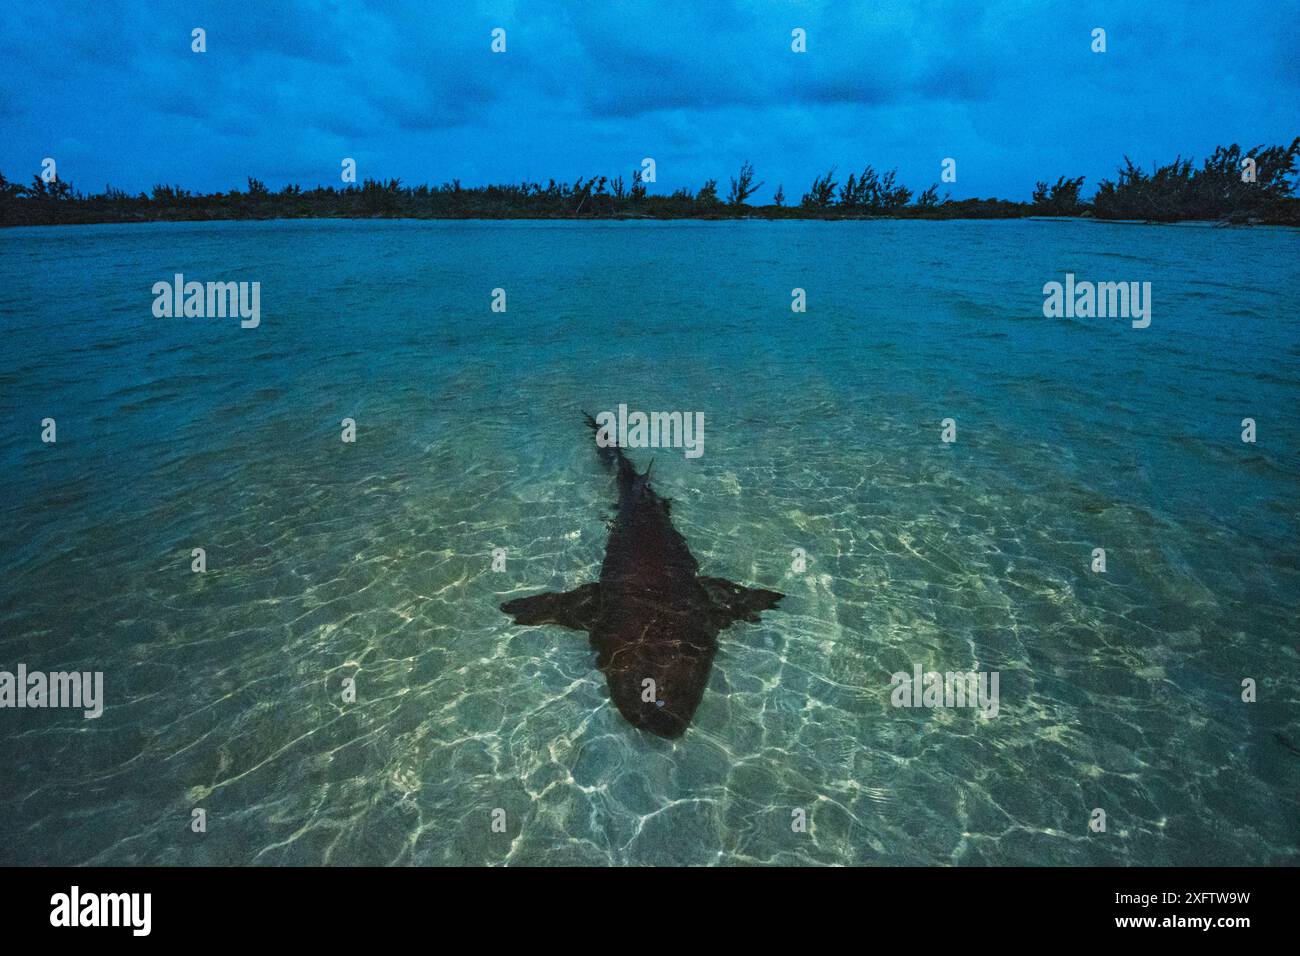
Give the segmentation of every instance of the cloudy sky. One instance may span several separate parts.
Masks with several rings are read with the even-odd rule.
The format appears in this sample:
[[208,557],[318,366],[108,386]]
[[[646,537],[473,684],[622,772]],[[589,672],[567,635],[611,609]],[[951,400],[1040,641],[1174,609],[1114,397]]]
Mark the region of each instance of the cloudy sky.
[[[474,184],[629,172],[647,155],[658,163],[657,193],[727,177],[747,158],[767,184],[754,201],[767,201],[778,182],[796,200],[819,170],[898,167],[901,181],[918,189],[938,180],[944,157],[958,160],[952,195],[1027,199],[1035,180],[1085,174],[1085,194],[1127,154],[1144,165],[1180,154],[1200,159],[1218,143],[1278,143],[1300,135],[1300,21],[1293,5],[1241,0],[1197,0],[1191,3],[1069,2],[817,2],[813,0],[473,0],[404,2],[103,0],[22,5],[0,20],[0,172],[27,182],[47,155],[56,159],[60,178],[87,192],[109,184],[135,192],[164,182],[207,191],[240,187],[252,175],[272,186],[338,183],[342,157],[355,157],[360,177]],[[191,53],[191,29],[206,29],[207,53]],[[807,53],[791,52],[791,29],[807,31]],[[1091,30],[1107,32],[1107,53],[1091,53]],[[491,53],[491,32],[506,30],[506,53]]]

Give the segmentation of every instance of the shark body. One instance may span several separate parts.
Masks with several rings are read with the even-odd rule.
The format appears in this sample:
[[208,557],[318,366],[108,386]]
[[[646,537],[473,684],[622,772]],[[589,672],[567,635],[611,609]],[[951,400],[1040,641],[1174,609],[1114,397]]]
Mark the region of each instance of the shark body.
[[[679,738],[688,727],[707,687],[719,633],[737,621],[757,622],[762,611],[775,608],[784,595],[774,591],[744,587],[724,579],[698,575],[698,563],[670,518],[671,502],[657,495],[650,486],[650,469],[639,474],[620,447],[597,447],[599,457],[616,476],[619,495],[599,579],[567,592],[549,592],[503,603],[500,608],[520,625],[550,624],[588,632],[598,667],[606,676],[611,699],[625,718],[636,727],[665,738]],[[596,429],[596,422],[587,415],[588,425]]]

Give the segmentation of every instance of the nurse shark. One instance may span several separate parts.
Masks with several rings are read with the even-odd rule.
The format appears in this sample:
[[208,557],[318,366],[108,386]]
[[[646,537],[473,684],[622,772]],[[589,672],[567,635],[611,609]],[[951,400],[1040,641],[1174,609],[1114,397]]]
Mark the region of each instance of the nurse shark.
[[[549,592],[505,602],[499,607],[519,625],[556,625],[588,633],[598,668],[605,674],[611,698],[622,715],[634,726],[664,738],[679,738],[689,725],[707,686],[720,632],[738,621],[759,622],[761,612],[775,608],[784,595],[775,591],[745,587],[722,578],[699,575],[697,561],[670,519],[671,502],[655,493],[650,484],[650,468],[639,474],[620,447],[596,446],[601,460],[616,477],[619,495],[599,579],[567,592]],[[587,424],[595,431],[599,425],[588,414]]]

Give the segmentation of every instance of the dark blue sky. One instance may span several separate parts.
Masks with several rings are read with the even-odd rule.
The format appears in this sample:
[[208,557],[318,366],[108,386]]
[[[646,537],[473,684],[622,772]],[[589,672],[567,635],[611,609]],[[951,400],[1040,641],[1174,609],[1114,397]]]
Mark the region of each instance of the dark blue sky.
[[[778,181],[795,201],[819,170],[898,167],[902,182],[918,189],[938,180],[944,156],[958,160],[953,195],[1027,199],[1035,180],[1086,174],[1085,195],[1127,154],[1144,165],[1180,154],[1200,159],[1218,143],[1286,143],[1300,133],[1300,19],[1292,2],[933,2],[927,3],[686,0],[519,0],[515,2],[168,2],[52,2],[13,7],[0,23],[0,172],[28,182],[46,155],[56,158],[60,177],[86,192],[111,184],[135,192],[164,181],[206,191],[242,187],[250,174],[268,183],[339,184],[340,160],[355,156],[360,177],[400,177],[406,184],[460,179],[466,184],[629,172],[646,155],[658,162],[657,193],[727,177],[748,157],[767,184],[754,200],[767,201]],[[808,53],[791,53],[790,31],[807,29]],[[1092,28],[1106,28],[1108,53],[1090,52]],[[207,30],[207,53],[190,52],[193,27]],[[507,30],[507,53],[489,51],[494,27]]]

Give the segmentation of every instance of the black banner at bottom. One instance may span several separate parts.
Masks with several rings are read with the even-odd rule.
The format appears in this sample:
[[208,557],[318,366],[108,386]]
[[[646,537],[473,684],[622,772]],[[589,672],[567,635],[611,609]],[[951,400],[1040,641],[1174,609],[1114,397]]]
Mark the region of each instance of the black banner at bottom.
[[625,932],[652,949],[683,931],[683,921],[705,924],[697,935],[710,936],[709,923],[734,942],[752,936],[769,945],[783,922],[813,920],[868,939],[900,927],[924,928],[949,943],[970,931],[1050,928],[1067,939],[1106,937],[1144,941],[1202,939],[1228,945],[1257,930],[1281,932],[1292,916],[1283,912],[1294,891],[1294,871],[1286,869],[647,869],[456,870],[440,869],[95,869],[0,869],[0,916],[7,941],[75,935],[79,944],[95,938],[216,944],[283,938],[302,943],[373,945],[377,932],[410,930],[417,920],[435,928],[444,944],[465,933],[538,942],[560,924],[592,941]]

